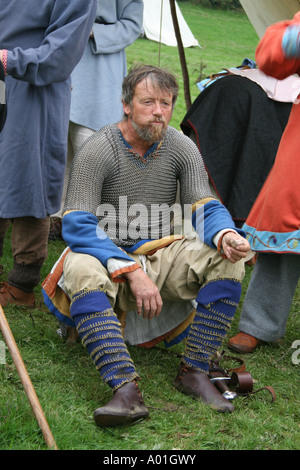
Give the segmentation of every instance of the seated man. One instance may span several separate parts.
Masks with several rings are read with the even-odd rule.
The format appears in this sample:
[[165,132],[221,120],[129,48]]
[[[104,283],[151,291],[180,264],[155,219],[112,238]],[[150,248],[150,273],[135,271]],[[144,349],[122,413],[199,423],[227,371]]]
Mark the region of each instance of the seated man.
[[[217,351],[229,327],[240,299],[241,281],[244,275],[244,259],[250,249],[242,231],[236,229],[227,209],[211,195],[207,176],[200,153],[192,141],[169,125],[178,92],[178,87],[175,77],[167,71],[153,66],[140,66],[132,69],[123,82],[123,94],[124,120],[101,129],[86,141],[76,156],[71,173],[63,221],[63,236],[68,246],[63,258],[63,289],[70,301],[69,315],[79,334],[103,380],[112,388],[113,396],[107,405],[99,408],[93,413],[96,424],[107,426],[123,424],[146,417],[148,413],[137,384],[138,375],[125,343],[116,312],[121,310],[143,318],[145,327],[151,328],[151,321],[164,316],[163,303],[175,302],[177,306],[196,299],[196,311],[186,334],[186,347],[174,385],[179,390],[203,401],[221,412],[231,412],[235,408],[214,386],[207,375],[210,361]],[[174,216],[178,183],[180,188],[180,206],[182,215],[190,214],[191,229],[176,235]],[[43,284],[45,301],[54,313],[58,313],[57,308],[52,304],[55,288],[51,288],[52,279],[50,274]],[[174,311],[169,312],[169,331],[174,327]],[[181,323],[188,317],[185,311]]]

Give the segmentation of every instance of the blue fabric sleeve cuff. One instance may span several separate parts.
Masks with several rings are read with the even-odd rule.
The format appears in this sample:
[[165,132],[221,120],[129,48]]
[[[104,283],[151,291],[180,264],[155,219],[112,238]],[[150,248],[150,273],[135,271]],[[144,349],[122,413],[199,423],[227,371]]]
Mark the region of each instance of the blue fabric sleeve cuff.
[[116,258],[130,261],[134,261],[127,254],[112,241],[98,225],[98,220],[96,216],[91,213],[84,211],[72,211],[63,216],[62,233],[64,239],[72,251],[79,253],[88,254],[97,258],[107,269],[107,262],[109,258]]
[[192,215],[192,224],[202,241],[212,248],[217,248],[213,242],[213,239],[216,234],[222,230],[227,229],[233,229],[246,239],[246,235],[243,230],[236,228],[231,216],[227,209],[219,201],[215,200],[207,203],[197,208]]

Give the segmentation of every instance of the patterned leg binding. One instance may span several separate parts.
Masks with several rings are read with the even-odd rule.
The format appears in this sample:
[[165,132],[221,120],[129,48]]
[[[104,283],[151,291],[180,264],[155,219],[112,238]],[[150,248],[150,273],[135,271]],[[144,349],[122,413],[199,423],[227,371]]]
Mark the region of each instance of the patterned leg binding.
[[187,339],[185,352],[183,356],[183,363],[190,367],[208,374],[209,364],[212,358],[220,347],[223,339],[229,329],[241,296],[241,282],[228,279],[223,280],[212,281],[203,286],[199,291],[196,301],[198,303],[194,320],[191,326]]
[[123,339],[121,329],[121,325],[109,302],[105,293],[99,290],[91,291],[84,290],[78,293],[73,297],[70,312],[75,325],[83,344],[87,349],[104,382],[108,384],[114,392],[124,384],[138,378],[134,365]]

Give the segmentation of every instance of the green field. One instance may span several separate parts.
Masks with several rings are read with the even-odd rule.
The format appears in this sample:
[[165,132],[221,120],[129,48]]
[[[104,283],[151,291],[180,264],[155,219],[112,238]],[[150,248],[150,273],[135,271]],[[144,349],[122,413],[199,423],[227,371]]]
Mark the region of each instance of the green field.
[[[292,345],[300,336],[299,312],[300,308],[299,289],[296,294],[290,314],[285,337],[279,342],[259,347],[255,353],[242,357],[255,381],[254,390],[267,386],[273,386],[277,397],[275,402],[271,404],[269,392],[261,392],[248,397],[239,397],[234,400],[236,411],[229,415],[219,414],[175,390],[172,383],[177,371],[183,344],[167,351],[161,344],[150,351],[133,347],[129,348],[142,380],[140,384],[150,413],[149,418],[131,426],[113,429],[101,429],[96,427],[93,420],[93,410],[106,403],[111,395],[107,386],[102,383],[88,355],[79,342],[69,347],[57,333],[58,326],[55,319],[47,310],[42,301],[40,286],[35,291],[39,304],[32,310],[16,306],[4,308],[6,316],[59,450],[68,450],[153,451],[244,450],[295,450],[300,448],[299,431],[299,365]],[[198,91],[195,83],[201,72],[205,76],[227,67],[240,65],[246,56],[253,59],[258,38],[247,18],[239,13],[204,9],[183,1],[180,6],[187,21],[202,47],[185,50],[190,78],[192,98],[197,97]],[[47,446],[31,409],[19,376],[8,351],[3,351],[4,342],[0,332],[0,345],[2,349],[2,363],[0,369],[0,450],[46,450]],[[144,62],[163,65],[175,72],[181,84],[181,92],[174,114],[172,124],[178,129],[186,111],[182,90],[181,72],[177,49],[158,44],[141,38],[128,49],[128,64]],[[43,268],[42,276],[46,276],[64,248],[63,242],[49,242],[49,258]],[[10,240],[7,236],[5,246],[5,252],[1,262],[6,273],[12,266]],[[251,274],[251,268],[247,267],[243,288],[244,296]],[[231,336],[237,332],[239,311],[232,325]],[[101,463],[100,453],[97,462]]]

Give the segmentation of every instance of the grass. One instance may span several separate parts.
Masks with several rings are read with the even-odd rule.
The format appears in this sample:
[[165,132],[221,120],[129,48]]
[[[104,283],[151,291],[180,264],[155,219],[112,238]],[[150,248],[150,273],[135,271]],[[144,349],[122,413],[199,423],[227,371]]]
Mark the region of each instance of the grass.
[[[175,390],[171,384],[177,372],[179,360],[184,345],[166,351],[162,345],[152,350],[146,350],[130,347],[130,352],[142,378],[141,385],[145,401],[150,410],[150,417],[142,422],[127,427],[112,429],[100,429],[95,426],[92,417],[94,409],[106,403],[111,396],[108,387],[103,384],[82,345],[78,343],[71,347],[66,345],[57,334],[58,323],[42,303],[40,285],[36,290],[38,306],[32,310],[16,306],[5,307],[5,314],[50,427],[60,450],[137,451],[163,451],[232,450],[299,450],[299,365],[292,362],[293,342],[300,339],[300,329],[299,316],[300,304],[298,287],[289,317],[286,334],[280,342],[259,347],[253,355],[241,356],[246,362],[246,367],[255,380],[254,390],[268,385],[273,386],[277,396],[276,401],[271,404],[269,392],[260,392],[249,397],[239,397],[234,400],[236,411],[230,415],[219,414]],[[253,58],[257,37],[247,19],[241,14],[202,9],[185,2],[180,6],[194,33],[204,47],[186,50],[187,59],[192,85],[197,77],[201,61],[205,63],[208,74],[219,70],[225,66],[238,65],[244,57]],[[10,354],[6,351],[4,364],[0,364],[0,450],[46,450],[46,445],[30,406]],[[157,64],[158,44],[140,38],[128,51],[128,63],[145,61]],[[180,66],[176,48],[162,47],[161,65],[169,65],[180,78]],[[49,256],[43,268],[42,277],[46,276],[64,248],[64,242],[49,242]],[[9,232],[6,238],[4,256],[1,261],[6,273],[12,266]],[[178,127],[185,112],[183,98],[181,94],[174,115],[174,126]],[[244,295],[253,269],[248,267],[243,284]],[[237,332],[239,309],[232,326],[231,336]],[[197,94],[196,86],[191,86],[195,98]]]

